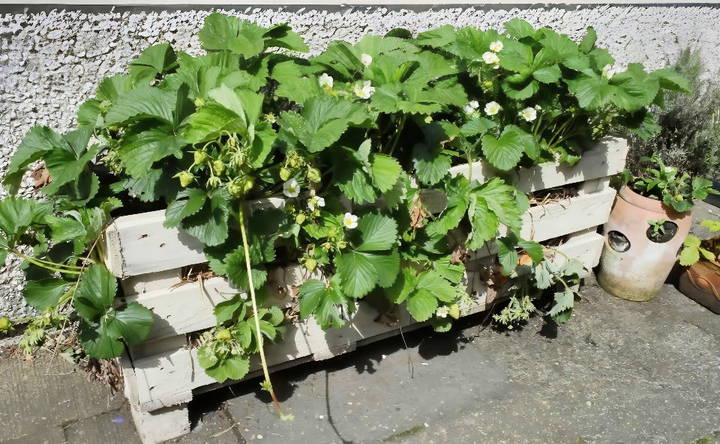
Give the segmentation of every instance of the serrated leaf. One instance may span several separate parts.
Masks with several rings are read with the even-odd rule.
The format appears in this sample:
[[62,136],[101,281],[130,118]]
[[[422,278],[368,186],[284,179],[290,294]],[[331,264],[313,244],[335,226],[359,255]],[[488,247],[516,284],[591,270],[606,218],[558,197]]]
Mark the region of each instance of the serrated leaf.
[[512,273],[518,264],[519,257],[517,252],[515,249],[516,244],[514,239],[511,237],[504,237],[496,239],[496,244],[498,251],[498,258],[503,270],[503,274],[508,275]]
[[[246,376],[249,371],[249,360],[241,356],[231,355],[218,361],[213,367],[204,368],[207,375],[213,378],[217,381],[221,383],[231,380],[239,380]],[[212,362],[209,359],[206,363]]]
[[121,341],[108,334],[107,327],[104,321],[99,323],[89,322],[83,319],[80,322],[78,338],[84,352],[90,357],[98,359],[107,359],[119,356],[125,351],[124,346]]
[[9,189],[11,193],[16,192],[25,169],[28,165],[39,159],[46,153],[55,149],[63,149],[70,150],[68,143],[63,137],[48,127],[42,126],[34,126],[25,136],[12,157],[6,173],[3,182]]
[[242,56],[248,58],[258,55],[264,51],[265,47],[264,35],[267,30],[247,20],[241,20],[237,18],[214,12],[209,15],[205,18],[204,25],[199,34],[199,38],[203,47],[207,50],[225,50]]
[[220,325],[228,321],[232,320],[235,315],[239,312],[238,319],[242,320],[244,317],[244,313],[245,301],[237,295],[230,299],[219,303],[214,307],[213,312],[216,318],[217,325]]
[[549,66],[539,69],[533,72],[533,77],[540,82],[545,83],[555,83],[560,79],[562,74],[558,64],[554,64]]
[[535,29],[527,22],[518,18],[514,18],[504,23],[504,28],[507,33],[517,39],[521,39],[527,37],[531,37],[535,34]]
[[389,191],[398,181],[402,168],[396,159],[387,155],[379,154],[373,154],[371,164],[371,172],[374,186],[384,193]]
[[300,300],[301,316],[305,319],[314,313],[319,325],[324,329],[332,327],[338,328],[343,326],[344,322],[341,316],[340,307],[345,306],[347,302],[336,288],[334,282],[329,286],[315,278],[304,282],[297,293]]
[[533,136],[525,132],[521,129],[513,125],[507,125],[499,139],[491,135],[487,135],[482,138],[482,150],[484,155],[493,166],[501,170],[507,171],[516,166],[526,150],[531,150],[535,143]]
[[130,302],[125,308],[112,312],[108,317],[106,323],[106,333],[111,337],[115,339],[124,339],[130,347],[131,346],[138,344],[147,338],[153,325],[153,315],[151,311],[137,302]]
[[427,321],[429,319],[433,316],[438,307],[437,299],[427,290],[423,289],[416,290],[408,297],[406,306],[408,311],[416,321],[421,322]]
[[393,218],[377,214],[372,213],[362,216],[359,221],[357,229],[361,234],[361,242],[354,250],[364,252],[387,250],[391,249],[397,239],[397,224]]
[[322,151],[337,141],[351,122],[358,123],[367,117],[361,104],[339,99],[326,95],[322,95],[306,100],[302,113],[292,112],[283,112],[280,117],[279,124],[291,139],[295,139],[311,153]]
[[[246,291],[250,291],[250,280],[248,276],[244,250],[241,246],[226,256],[224,261],[226,265],[226,272],[231,285],[235,288]],[[262,287],[267,280],[267,272],[264,265],[264,261],[258,260],[251,260],[251,276],[254,289],[258,289]]]
[[5,234],[8,240],[12,240],[16,237],[24,233],[26,229],[36,222],[40,222],[44,220],[50,212],[52,208],[51,204],[47,202],[40,202],[33,199],[20,198],[14,196],[10,196],[0,200],[0,228]]
[[181,224],[182,229],[202,242],[207,246],[215,246],[223,243],[228,236],[229,198],[225,192],[217,191],[212,194],[199,212],[183,220]]
[[573,291],[569,289],[565,289],[562,291],[554,293],[554,299],[555,303],[548,313],[556,322],[563,322],[569,320],[574,306],[574,299],[575,295]]
[[154,80],[158,74],[165,73],[173,67],[176,61],[175,53],[170,45],[166,43],[151,46],[144,50],[138,57],[128,64],[128,70],[130,77],[135,84],[149,84]]
[[188,119],[182,133],[182,137],[190,143],[200,143],[216,139],[226,132],[244,134],[248,128],[244,118],[231,110],[218,103],[212,102],[208,102],[193,113]]
[[59,217],[52,215],[47,215],[44,220],[51,230],[51,238],[54,243],[60,243],[80,237],[85,237],[86,231],[81,221],[71,217]]
[[589,53],[593,49],[597,39],[597,34],[594,28],[591,26],[587,28],[586,33],[583,37],[579,45],[579,50],[584,53]]
[[178,194],[176,200],[169,204],[165,212],[165,216],[164,227],[176,227],[186,218],[195,214],[203,207],[207,199],[207,193],[200,189],[193,188],[184,190]]
[[415,289],[417,285],[417,279],[414,269],[405,266],[395,282],[389,287],[384,290],[384,292],[388,299],[397,304],[404,302],[407,298]]
[[159,126],[140,133],[134,134],[124,139],[118,150],[120,159],[127,173],[134,178],[138,178],[148,173],[151,169],[154,163],[163,159],[169,156],[181,157],[182,149],[188,142],[172,133],[172,128]]
[[60,299],[69,289],[70,283],[61,279],[51,278],[50,279],[30,280],[26,283],[23,295],[27,303],[38,310],[44,310],[48,308],[57,306]]
[[349,252],[338,256],[335,260],[336,267],[342,283],[343,292],[349,296],[355,298],[361,298],[370,292],[378,284],[377,270],[369,258],[369,255],[355,252]]
[[357,204],[370,203],[375,202],[378,196],[374,188],[371,184],[371,179],[359,163],[348,162],[337,166],[334,174],[337,185],[345,196]]
[[435,271],[427,271],[418,275],[417,288],[426,290],[437,299],[441,301],[450,303],[455,301],[457,297],[457,293],[454,287],[437,272]]
[[105,117],[105,121],[106,125],[115,125],[134,120],[151,119],[158,119],[169,124],[173,124],[173,112],[175,109],[177,96],[173,91],[167,91],[155,87],[145,86],[141,86],[123,93],[116,100],[108,111]]
[[115,277],[104,266],[97,264],[93,264],[84,271],[77,289],[74,294],[73,301],[76,312],[84,319],[89,322],[94,322],[110,308],[112,307],[114,298],[117,290],[117,285]]
[[540,263],[544,258],[544,247],[537,242],[524,240],[520,240],[517,245],[526,252],[530,257],[534,263]]
[[440,124],[433,123],[423,127],[424,138],[424,142],[414,144],[412,153],[414,166],[418,180],[422,183],[428,185],[434,185],[447,175],[451,166],[451,159],[446,155],[442,153],[442,144],[445,139],[445,134]]

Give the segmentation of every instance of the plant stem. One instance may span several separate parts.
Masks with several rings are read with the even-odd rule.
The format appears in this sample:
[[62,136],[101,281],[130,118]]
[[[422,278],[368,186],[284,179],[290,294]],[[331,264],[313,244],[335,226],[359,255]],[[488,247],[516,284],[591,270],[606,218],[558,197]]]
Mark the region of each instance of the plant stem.
[[239,218],[241,234],[243,245],[247,276],[250,295],[253,309],[256,333],[263,372],[265,378],[266,388],[270,394],[274,405],[283,419],[285,416],[280,404],[275,395],[270,378],[269,372],[263,345],[263,334],[260,325],[257,303],[252,275],[252,270],[249,252],[249,245],[245,225],[245,210],[241,203],[239,211]]
[[392,142],[391,149],[390,147],[389,155],[392,156],[397,145],[399,141],[400,135],[401,134],[404,127],[407,116],[406,114],[403,114],[397,128],[397,130]]
[[64,274],[73,274],[77,275],[81,274],[80,269],[64,268],[60,267],[66,267],[62,264],[58,264],[56,263],[43,261],[24,254],[16,250],[11,251],[18,256],[32,264],[50,271],[56,272]]

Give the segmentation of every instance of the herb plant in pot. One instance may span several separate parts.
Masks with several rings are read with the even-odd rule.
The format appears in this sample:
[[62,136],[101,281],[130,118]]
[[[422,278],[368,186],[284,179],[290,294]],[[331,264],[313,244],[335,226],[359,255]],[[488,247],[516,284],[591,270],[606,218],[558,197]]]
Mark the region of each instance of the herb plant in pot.
[[712,236],[702,240],[696,236],[690,235],[685,239],[679,261],[681,265],[688,267],[682,274],[679,281],[679,288],[682,293],[704,306],[715,313],[720,314],[720,262],[718,258],[720,254],[720,221],[714,220],[703,220],[700,225],[708,229]]
[[691,224],[691,211],[694,199],[703,199],[713,191],[709,180],[702,178],[692,178],[686,173],[680,174],[676,168],[666,165],[656,154],[649,158],[643,158],[639,175],[635,176],[626,170],[623,179],[624,185],[619,193],[608,221],[604,226],[605,244],[601,259],[598,281],[605,290],[620,298],[636,301],[649,301],[662,286],[676,261],[679,250],[688,234]]

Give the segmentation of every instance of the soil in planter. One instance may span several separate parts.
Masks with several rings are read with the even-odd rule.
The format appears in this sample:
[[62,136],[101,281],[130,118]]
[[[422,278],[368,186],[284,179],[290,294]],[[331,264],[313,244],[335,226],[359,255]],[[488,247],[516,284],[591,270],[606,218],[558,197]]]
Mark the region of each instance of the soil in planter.
[[560,187],[552,188],[534,192],[530,198],[530,207],[538,206],[542,206],[561,201],[570,198],[578,196],[578,187],[575,185],[568,185]]

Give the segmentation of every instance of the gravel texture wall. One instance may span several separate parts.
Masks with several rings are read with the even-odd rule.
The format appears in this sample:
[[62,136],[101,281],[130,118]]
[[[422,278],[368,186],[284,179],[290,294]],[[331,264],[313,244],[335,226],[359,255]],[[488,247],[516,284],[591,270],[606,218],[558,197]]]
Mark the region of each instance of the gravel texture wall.
[[[171,10],[127,8],[113,9],[96,7],[82,10],[3,10],[0,5],[0,174],[5,172],[11,154],[32,125],[45,124],[64,132],[72,127],[77,107],[92,94],[103,77],[122,72],[125,64],[151,44],[170,42],[175,48],[195,53],[199,52],[198,32],[209,10]],[[720,69],[720,5],[664,6],[556,6],[512,8],[498,5],[484,8],[455,7],[415,8],[360,7],[348,8],[251,8],[223,11],[253,20],[264,26],[286,22],[303,35],[313,51],[320,51],[332,40],[356,41],[365,33],[383,34],[396,26],[421,31],[443,24],[466,25],[500,29],[503,23],[513,17],[520,17],[538,26],[547,25],[578,38],[587,26],[593,25],[598,32],[600,43],[609,48],[621,64],[638,61],[651,68],[658,68],[673,60],[682,48],[690,46],[702,49],[709,69]],[[21,298],[22,276],[16,260],[10,258],[0,273],[0,316],[18,318],[31,312]]]

